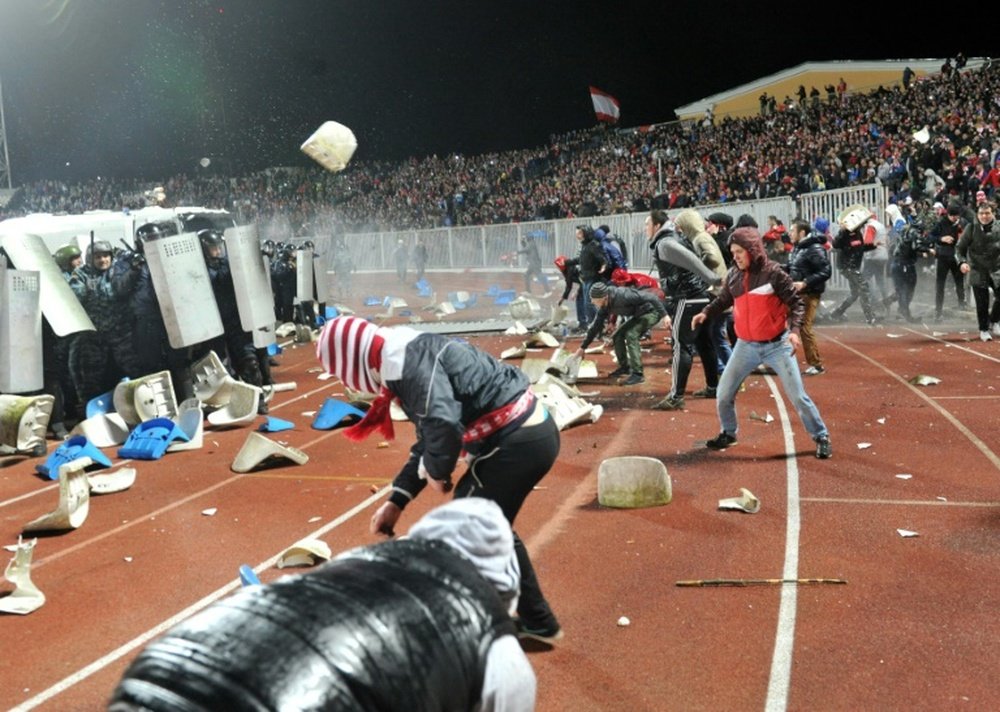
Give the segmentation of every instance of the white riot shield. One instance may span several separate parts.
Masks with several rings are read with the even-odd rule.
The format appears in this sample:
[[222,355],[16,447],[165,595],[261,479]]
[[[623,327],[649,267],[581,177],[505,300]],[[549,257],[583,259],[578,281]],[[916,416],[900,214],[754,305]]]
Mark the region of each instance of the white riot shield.
[[[276,318],[276,314],[270,328],[256,330],[252,331],[254,348],[265,348],[273,344],[277,343],[277,336],[275,332]],[[261,253],[261,262],[264,273],[268,276],[268,283],[270,286],[270,269],[271,259],[266,255]],[[273,295],[273,290],[269,289],[269,294]],[[272,314],[274,314],[273,309],[273,298],[272,301]]]
[[39,273],[35,271],[13,270],[0,270],[0,392],[11,393],[23,393],[43,389],[42,335]]
[[265,329],[273,331],[275,319],[274,303],[269,274],[265,268],[256,225],[230,228],[225,231],[225,240],[242,328],[249,332]]
[[224,330],[216,303],[200,242],[193,232],[144,242],[144,252],[170,344],[173,348],[178,349],[200,343],[222,334]]
[[37,272],[39,277],[39,299],[41,310],[56,335],[63,336],[83,331],[95,331],[92,322],[66,281],[41,237],[27,234],[0,234],[0,245],[7,253],[17,270]]
[[[328,301],[330,297],[330,284],[328,271],[329,269],[328,260],[329,250],[319,255],[314,254],[312,259],[315,282],[317,301],[322,302]],[[326,316],[322,314],[319,316]]]
[[315,297],[313,291],[313,253],[311,249],[305,250],[301,249],[296,251],[296,298],[301,302],[314,301]]

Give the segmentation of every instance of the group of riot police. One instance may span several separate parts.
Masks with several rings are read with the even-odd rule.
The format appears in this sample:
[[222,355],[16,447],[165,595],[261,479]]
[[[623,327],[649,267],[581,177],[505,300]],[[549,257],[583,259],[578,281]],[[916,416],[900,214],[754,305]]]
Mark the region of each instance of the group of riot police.
[[[147,223],[137,229],[134,249],[119,249],[103,239],[90,240],[82,252],[77,244],[68,244],[56,250],[53,256],[63,275],[96,329],[59,337],[45,323],[43,330],[44,391],[56,397],[49,429],[57,437],[66,437],[66,424],[85,418],[87,402],[113,389],[120,380],[169,370],[178,402],[193,396],[190,365],[214,350],[234,378],[259,387],[273,383],[270,371],[272,361],[265,348],[256,348],[251,333],[242,328],[229,262],[222,232],[208,228],[197,232],[224,331],[219,336],[186,348],[171,347],[143,244],[178,233],[173,223]],[[267,412],[262,400],[261,412]]]

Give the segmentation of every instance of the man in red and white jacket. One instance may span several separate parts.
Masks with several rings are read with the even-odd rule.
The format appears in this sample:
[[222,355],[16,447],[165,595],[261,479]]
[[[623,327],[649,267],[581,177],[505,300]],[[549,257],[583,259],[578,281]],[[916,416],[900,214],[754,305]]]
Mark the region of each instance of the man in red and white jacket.
[[731,236],[730,248],[735,262],[723,283],[721,292],[710,304],[692,318],[692,329],[732,307],[734,324],[737,340],[717,387],[717,408],[722,432],[706,443],[707,448],[721,450],[736,444],[738,425],[735,401],[741,383],[759,365],[764,364],[771,367],[781,380],[785,392],[816,445],[815,457],[825,459],[832,455],[829,433],[814,403],[805,391],[795,354],[800,345],[799,331],[804,315],[804,304],[789,275],[775,262],[767,258],[762,240],[756,228],[738,228]]

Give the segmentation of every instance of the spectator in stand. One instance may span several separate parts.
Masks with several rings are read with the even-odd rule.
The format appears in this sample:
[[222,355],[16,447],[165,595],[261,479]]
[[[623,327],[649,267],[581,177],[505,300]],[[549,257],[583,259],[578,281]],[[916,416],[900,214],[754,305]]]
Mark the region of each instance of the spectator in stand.
[[[1000,336],[1000,299],[997,294],[1000,289],[1000,231],[995,224],[995,204],[991,201],[986,201],[977,207],[977,220],[966,227],[958,243],[956,250],[961,272],[969,276],[976,308],[977,320],[981,341],[992,341],[993,336]],[[990,307],[990,293],[991,289],[993,293],[993,303]]]
[[741,383],[759,364],[766,364],[779,376],[786,394],[816,445],[815,456],[821,460],[831,457],[832,451],[829,434],[816,406],[805,391],[794,353],[800,342],[798,334],[804,314],[803,302],[790,277],[780,266],[767,258],[762,240],[755,228],[738,228],[732,235],[731,249],[735,265],[728,273],[720,295],[693,317],[691,326],[694,330],[710,318],[732,305],[738,338],[733,354],[720,381],[717,398],[717,409],[721,427],[719,435],[707,441],[706,446],[714,450],[726,449],[737,443],[738,423],[735,406],[735,399]]
[[789,233],[793,246],[785,268],[792,279],[794,288],[804,303],[804,313],[799,333],[808,367],[803,373],[810,376],[823,374],[825,370],[813,327],[816,315],[825,286],[832,273],[826,247],[827,236],[819,230],[811,230],[808,222],[798,218],[792,221]]
[[954,282],[959,309],[963,310],[967,309],[965,298],[964,275],[960,270],[955,251],[956,246],[965,226],[961,220],[962,208],[961,203],[953,202],[945,209],[941,210],[940,216],[928,235],[933,243],[933,253],[936,259],[935,298],[935,320],[940,321],[943,317],[944,294],[947,280],[950,275]]

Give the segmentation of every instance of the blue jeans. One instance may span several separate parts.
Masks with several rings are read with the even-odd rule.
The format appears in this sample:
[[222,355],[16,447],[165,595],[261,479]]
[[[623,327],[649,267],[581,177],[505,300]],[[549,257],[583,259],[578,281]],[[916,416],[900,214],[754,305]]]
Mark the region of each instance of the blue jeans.
[[712,344],[716,355],[718,372],[721,375],[732,353],[732,347],[729,337],[729,328],[733,321],[732,311],[726,311],[718,317],[709,321],[706,325],[709,330]]
[[738,339],[718,385],[716,401],[718,414],[722,430],[735,437],[738,429],[735,401],[740,385],[751,372],[762,363],[772,368],[780,379],[787,398],[793,405],[813,441],[830,436],[828,431],[814,403],[805,391],[800,371],[786,332],[779,341],[771,342],[754,342]]
[[591,280],[582,282],[582,289],[584,305],[584,315],[586,320],[583,326],[589,326],[593,321],[597,313],[597,309],[593,302],[589,299],[590,289],[597,280]]

